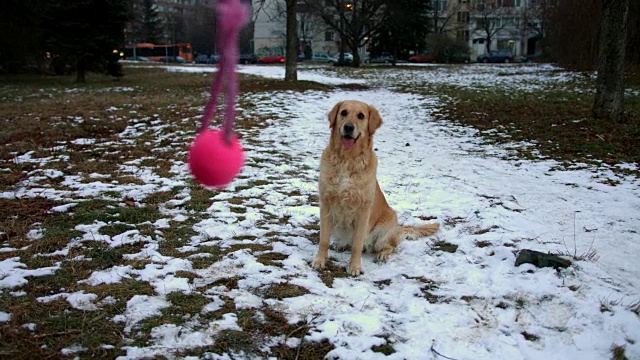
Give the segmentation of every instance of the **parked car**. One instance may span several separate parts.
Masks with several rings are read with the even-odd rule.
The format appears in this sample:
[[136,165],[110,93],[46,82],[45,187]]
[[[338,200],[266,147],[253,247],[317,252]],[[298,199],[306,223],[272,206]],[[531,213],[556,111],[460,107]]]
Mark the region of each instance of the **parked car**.
[[274,56],[264,57],[257,59],[257,63],[260,64],[271,64],[284,63],[285,61],[285,57],[281,55],[276,55]]
[[347,53],[345,52],[343,56],[342,62],[340,59],[340,55],[339,53],[335,55],[336,60],[337,61],[332,64],[335,66],[351,66],[353,62],[353,56],[351,53]]
[[160,62],[165,63],[173,63],[184,64],[188,62],[183,58],[179,56],[167,56],[169,57],[162,58],[160,61]]
[[478,56],[477,61],[484,63],[509,63],[514,61],[514,54],[509,51],[492,51]]
[[239,63],[242,64],[256,64],[258,60],[257,56],[255,54],[251,53],[246,53],[248,54],[241,54],[239,58]]
[[338,60],[336,57],[332,56],[327,53],[314,53],[312,57],[311,61],[318,62],[323,62],[327,63],[332,64],[336,63]]
[[431,54],[425,54],[421,55],[417,55],[409,57],[408,60],[411,63],[430,63],[435,61],[436,60],[436,56]]
[[211,55],[201,54],[196,57],[195,62],[197,64],[215,64],[219,62],[219,55]]
[[[344,56],[345,61],[349,61],[352,62],[353,60],[353,55],[350,53],[346,52],[345,51]],[[340,53],[336,54],[336,58],[340,58]]]
[[153,61],[145,57],[136,56],[138,57],[133,57],[126,60],[140,62],[151,62]]
[[393,56],[389,54],[382,54],[377,56],[371,57],[368,59],[364,61],[367,63],[392,63],[393,61]]

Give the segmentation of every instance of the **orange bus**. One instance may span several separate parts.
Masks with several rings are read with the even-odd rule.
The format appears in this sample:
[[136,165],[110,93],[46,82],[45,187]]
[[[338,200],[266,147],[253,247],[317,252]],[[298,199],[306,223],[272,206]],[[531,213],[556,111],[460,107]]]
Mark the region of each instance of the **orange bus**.
[[160,62],[164,57],[178,56],[189,62],[193,62],[193,57],[191,44],[187,43],[167,44],[168,45],[162,44],[140,43],[134,46],[130,45],[126,45],[124,53],[124,59],[132,59],[135,57],[144,57],[150,60]]

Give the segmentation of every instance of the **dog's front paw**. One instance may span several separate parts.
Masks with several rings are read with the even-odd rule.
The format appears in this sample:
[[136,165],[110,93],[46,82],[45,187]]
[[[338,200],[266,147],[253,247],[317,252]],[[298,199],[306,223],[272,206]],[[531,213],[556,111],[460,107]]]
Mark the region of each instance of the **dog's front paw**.
[[326,266],[326,257],[317,257],[314,261],[312,265],[314,269],[319,270],[321,270],[325,268]]
[[393,252],[390,250],[384,249],[378,253],[377,256],[377,262],[386,262],[391,254]]
[[351,276],[358,276],[362,274],[363,272],[361,265],[361,264],[358,263],[358,264],[351,263],[349,267],[349,272]]

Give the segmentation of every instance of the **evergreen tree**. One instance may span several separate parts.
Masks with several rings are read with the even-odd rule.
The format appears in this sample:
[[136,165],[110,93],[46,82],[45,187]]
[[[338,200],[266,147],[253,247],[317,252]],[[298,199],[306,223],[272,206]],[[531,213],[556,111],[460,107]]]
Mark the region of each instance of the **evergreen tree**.
[[26,68],[36,69],[43,72],[44,64],[44,50],[41,43],[42,31],[41,27],[42,15],[41,10],[46,4],[46,0],[4,0],[3,5],[0,11],[0,72],[5,72],[16,73],[22,71]]
[[406,55],[410,50],[418,53],[424,50],[425,42],[428,34],[431,28],[431,19],[429,15],[430,5],[430,0],[387,0],[385,15],[381,27],[372,40],[374,52],[380,53],[387,52],[393,55],[394,59],[394,64],[400,54]]
[[94,70],[108,71],[112,75],[117,76],[121,75],[120,69],[117,65],[118,56],[112,52],[122,44],[124,37],[124,27],[128,19],[127,0],[53,0],[48,3],[43,26],[46,31],[46,47],[54,55],[54,65],[58,73],[63,72],[67,69],[75,69],[77,82],[85,82],[85,71]]
[[142,16],[142,37],[144,40],[144,42],[151,43],[158,43],[161,39],[161,33],[162,21],[159,16],[155,2],[155,0],[143,0]]

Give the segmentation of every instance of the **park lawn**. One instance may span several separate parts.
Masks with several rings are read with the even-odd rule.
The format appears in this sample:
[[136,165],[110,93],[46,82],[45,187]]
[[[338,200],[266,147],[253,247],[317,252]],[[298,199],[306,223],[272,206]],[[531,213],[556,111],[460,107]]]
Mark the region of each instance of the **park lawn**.
[[[89,358],[113,358],[119,355],[161,357],[232,353],[291,358],[320,359],[332,351],[342,355],[339,341],[313,335],[330,332],[332,320],[317,312],[290,314],[305,299],[316,299],[320,288],[345,298],[365,286],[374,298],[357,305],[361,309],[398,297],[397,289],[415,289],[408,297],[438,314],[473,313],[482,306],[516,312],[529,307],[535,311],[546,298],[526,289],[488,297],[436,278],[437,263],[426,273],[410,274],[392,262],[388,270],[398,276],[385,278],[383,267],[372,269],[362,281],[347,278],[343,253],[333,258],[328,269],[317,274],[304,265],[318,236],[315,156],[321,147],[311,131],[299,139],[282,138],[276,128],[307,113],[304,103],[324,121],[324,100],[361,94],[390,102],[388,92],[441,99],[430,111],[440,127],[463,133],[466,142],[477,138],[479,149],[525,142],[529,146],[514,146],[516,157],[530,161],[555,160],[567,170],[596,165],[619,172],[597,180],[610,188],[638,175],[638,142],[638,90],[632,81],[628,121],[610,125],[588,119],[593,78],[587,74],[555,86],[524,91],[488,86],[484,88],[445,84],[399,82],[378,93],[374,85],[325,85],[308,80],[295,83],[242,74],[236,127],[249,155],[247,170],[229,190],[204,189],[194,184],[184,168],[186,149],[200,121],[211,73],[167,71],[163,68],[127,67],[125,77],[118,80],[91,73],[85,86],[75,85],[70,77],[3,77],[0,89],[1,129],[0,211],[7,215],[0,222],[0,274],[0,330],[0,355],[15,358],[77,356]],[[539,243],[537,239],[510,234],[494,215],[503,210],[515,218],[528,211],[514,199],[473,190],[472,195],[487,203],[488,223],[453,208],[438,215],[445,233],[432,244],[421,244],[420,251],[458,265],[494,269],[518,247]],[[575,299],[577,312],[594,305],[600,314],[638,314],[638,302],[597,296],[609,288],[596,281],[599,290],[588,296],[581,292],[595,278],[592,271],[581,279],[565,273],[570,281],[561,300]],[[313,72],[363,79],[373,76],[390,76],[440,70],[415,67],[367,67],[360,69],[309,69]],[[391,355],[414,345],[386,328],[367,349],[373,353]],[[557,330],[515,327],[511,330],[534,348]],[[590,247],[578,253],[566,245],[561,252],[589,269],[596,256]],[[426,184],[396,186],[389,199],[417,196],[411,189]],[[625,343],[607,344],[607,353],[620,354],[638,338]],[[416,157],[422,144],[403,140],[401,147]],[[407,314],[390,312],[381,322],[407,321]],[[485,314],[474,319],[482,328],[492,328]],[[380,143],[383,158],[394,141]],[[556,274],[543,272],[540,276],[553,283]],[[458,124],[479,130],[470,136]],[[519,70],[509,72],[490,75],[507,78]],[[408,265],[423,266],[419,256]],[[446,174],[448,180],[469,174]],[[293,100],[304,104],[291,110]],[[576,180],[571,187],[587,187]],[[407,207],[401,215],[414,216]],[[446,69],[456,73],[457,65]],[[510,159],[515,155],[498,153]]]

